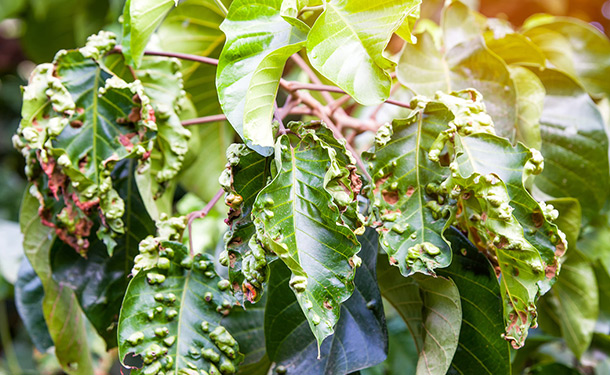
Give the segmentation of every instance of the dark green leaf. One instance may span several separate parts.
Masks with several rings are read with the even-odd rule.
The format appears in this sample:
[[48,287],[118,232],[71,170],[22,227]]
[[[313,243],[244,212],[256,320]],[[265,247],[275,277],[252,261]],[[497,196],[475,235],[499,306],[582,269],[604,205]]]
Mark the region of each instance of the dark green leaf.
[[358,237],[362,244],[362,266],[356,270],[355,282],[356,286],[353,294],[341,307],[341,316],[334,334],[324,342],[318,351],[316,338],[312,335],[305,318],[289,286],[290,270],[280,262],[272,262],[265,316],[265,336],[268,357],[276,364],[275,371],[281,366],[287,369],[287,374],[307,374],[342,375],[377,364],[385,359],[387,350],[387,338],[382,301],[377,287],[375,266],[377,254],[377,235],[370,228],[365,235]]
[[453,280],[440,277],[434,278],[430,276],[417,274],[407,278],[403,277],[398,270],[390,265],[383,255],[377,269],[379,284],[383,297],[389,301],[403,318],[410,330],[419,353],[416,374],[444,375],[449,368],[458,343],[462,318],[462,311],[459,292]]
[[276,93],[286,60],[304,46],[307,30],[303,30],[288,23],[280,14],[282,0],[263,1],[237,0],[232,2],[228,15],[220,27],[228,38],[220,56],[216,79],[219,98],[224,112],[234,128],[248,146],[265,156],[269,156],[273,152],[274,136],[271,124],[274,108]]
[[608,157],[608,143],[604,122],[597,107],[582,87],[567,75],[556,70],[548,69],[541,71],[533,69],[543,83],[547,93],[540,122],[542,134],[542,154],[545,159],[545,168],[542,174],[536,178],[535,185],[544,193],[555,198],[570,197],[577,198],[582,207],[584,224],[588,223],[603,206],[607,199],[610,180]]
[[296,145],[292,145],[287,134],[277,140],[275,160],[277,175],[259,194],[254,205],[253,214],[258,239],[265,249],[274,253],[289,267],[293,274],[290,283],[318,341],[319,346],[327,336],[332,334],[339,317],[340,306],[353,292],[354,269],[358,260],[357,256],[360,246],[354,233],[342,219],[339,207],[347,205],[349,200],[353,201],[355,197],[345,194],[344,201],[336,199],[334,189],[345,177],[350,175],[351,170],[342,166],[335,150],[316,135],[316,130],[298,123],[291,123],[289,128],[301,137]]
[[417,0],[402,1],[398,0],[388,0],[371,2],[364,0],[330,0],[325,3],[324,11],[317,19],[307,39],[307,53],[313,67],[352,96],[359,103],[367,105],[379,104],[390,96],[391,77],[385,70],[395,67],[395,63],[384,56],[383,52],[392,35],[402,24],[408,14],[418,8],[421,1]]
[[43,353],[53,346],[53,342],[46,324],[42,307],[42,303],[44,296],[44,291],[42,282],[32,267],[28,259],[24,259],[20,265],[18,279],[15,285],[15,303],[21,319],[33,343],[38,350]]
[[44,294],[42,309],[47,326],[55,347],[55,353],[64,371],[71,375],[89,375],[93,373],[92,360],[87,339],[87,335],[84,323],[83,314],[71,289],[62,287],[52,279],[49,255],[51,246],[55,238],[53,229],[43,225],[38,214],[38,201],[26,190],[22,204],[20,219],[21,230],[24,235],[24,251],[33,268],[43,284]]
[[213,260],[206,254],[199,254],[192,258],[184,245],[174,242],[161,242],[158,248],[158,257],[155,267],[140,270],[130,283],[122,306],[119,321],[119,356],[122,362],[128,354],[133,353],[142,357],[145,365],[139,374],[155,374],[161,371],[168,373],[200,374],[200,370],[214,373],[233,374],[242,358],[235,340],[220,323],[222,316],[228,314],[235,301],[227,289],[230,285],[227,280],[221,280],[214,271]]
[[510,375],[511,361],[509,344],[503,337],[504,329],[503,308],[500,287],[495,273],[488,261],[468,239],[454,228],[452,228],[445,233],[446,237],[451,243],[454,253],[453,262],[449,267],[438,271],[440,275],[451,278],[458,288],[462,307],[462,321],[458,346],[454,356],[449,374],[471,374]]
[[138,243],[148,235],[154,234],[155,229],[154,224],[147,214],[134,181],[135,162],[128,161],[119,164],[113,174],[114,187],[125,202],[125,213],[123,217],[126,227],[126,234],[117,237],[117,245],[112,256],[108,255],[107,249],[103,242],[94,235],[89,239],[91,245],[86,259],[70,249],[68,245],[57,240],[51,250],[51,260],[53,271],[53,278],[62,285],[73,289],[78,300],[84,312],[97,331],[105,340],[109,348],[116,347],[117,332],[116,328],[120,309],[128,283],[128,277],[133,266],[133,259],[138,253]]

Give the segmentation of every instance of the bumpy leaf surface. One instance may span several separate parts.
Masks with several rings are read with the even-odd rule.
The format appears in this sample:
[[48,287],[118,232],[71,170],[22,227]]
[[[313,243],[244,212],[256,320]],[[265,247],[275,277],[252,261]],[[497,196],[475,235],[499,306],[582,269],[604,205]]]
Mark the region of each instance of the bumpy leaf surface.
[[389,97],[391,82],[390,76],[385,70],[394,67],[394,63],[382,54],[393,32],[401,26],[409,13],[416,9],[421,2],[417,0],[400,1],[396,0],[386,0],[371,2],[363,0],[348,1],[344,0],[331,0],[325,2],[325,10],[317,19],[307,39],[307,52],[312,65],[320,72],[352,96],[356,101],[366,105],[379,104]]
[[207,255],[190,256],[186,247],[180,243],[165,241],[159,244],[156,263],[140,270],[130,283],[122,307],[119,322],[119,354],[122,361],[130,353],[140,355],[144,363],[142,370],[136,372],[143,374],[200,374],[200,370],[212,374],[233,374],[242,358],[236,341],[220,323],[222,317],[229,312],[235,301],[227,289],[231,286],[227,280],[223,280],[215,274],[213,260]]
[[242,144],[232,144],[227,150],[227,158],[229,162],[220,179],[221,184],[228,194],[225,202],[230,206],[227,222],[229,229],[225,237],[225,252],[221,257],[221,261],[224,265],[229,267],[229,278],[232,284],[238,286],[236,293],[243,294],[246,299],[252,302],[259,299],[263,291],[262,287],[267,278],[267,255],[257,240],[255,235],[256,231],[251,213],[255,200],[260,191],[265,187],[270,177],[269,165],[272,159],[263,157]]
[[[255,202],[253,211],[258,239],[266,250],[275,253],[293,273],[290,283],[318,341],[318,345],[332,333],[339,318],[340,305],[352,294],[354,270],[360,260],[356,255],[360,248],[356,235],[343,221],[339,207],[347,203],[338,199],[334,189],[352,170],[341,166],[336,150],[318,137],[314,128],[303,127],[301,123],[291,123],[288,127],[300,137],[294,146],[285,134],[277,140],[275,161],[277,174],[271,183],[260,192]],[[355,201],[355,196],[350,196],[351,201]]]
[[443,207],[447,197],[440,192],[439,186],[450,174],[449,168],[441,166],[429,159],[428,154],[438,134],[446,129],[447,125],[453,118],[452,113],[443,105],[431,104],[423,108],[418,108],[407,120],[397,120],[380,128],[376,136],[375,149],[365,155],[374,187],[370,190],[369,195],[376,218],[382,225],[378,228],[381,246],[390,257],[390,262],[398,266],[404,276],[408,276],[416,272],[434,274],[434,269],[448,266],[451,261],[451,249],[441,234],[448,224],[450,213],[449,207]]

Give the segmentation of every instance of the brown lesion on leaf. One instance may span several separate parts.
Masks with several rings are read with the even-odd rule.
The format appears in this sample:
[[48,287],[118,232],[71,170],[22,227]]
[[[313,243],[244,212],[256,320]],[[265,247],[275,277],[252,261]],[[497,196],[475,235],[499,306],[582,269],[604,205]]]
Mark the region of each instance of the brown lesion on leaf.
[[246,299],[253,304],[256,299],[257,294],[258,294],[257,290],[254,286],[247,282],[244,282],[242,286],[242,290]]
[[538,228],[542,227],[545,221],[545,219],[543,214],[540,210],[536,209],[532,214],[532,220],[536,228]]
[[413,195],[415,191],[415,187],[411,186],[409,186],[406,191],[406,196],[409,198]]
[[325,309],[332,310],[333,308],[333,307],[330,302],[331,301],[324,301],[323,305]]
[[65,190],[67,179],[67,177],[61,172],[61,168],[56,163],[55,159],[49,156],[48,158],[48,162],[44,162],[39,156],[40,165],[43,171],[48,178],[47,186],[54,196],[55,200],[59,200],[59,194],[63,194]]
[[374,193],[376,195],[379,193],[380,189],[380,187],[393,175],[390,173],[381,178],[375,182],[375,186]]
[[551,279],[552,279],[556,276],[557,272],[558,266],[555,262],[553,265],[547,265],[545,268],[545,274],[546,278]]
[[382,192],[382,196],[385,202],[391,205],[393,205],[397,203],[399,199],[399,195],[397,191],[393,191],[383,190]]

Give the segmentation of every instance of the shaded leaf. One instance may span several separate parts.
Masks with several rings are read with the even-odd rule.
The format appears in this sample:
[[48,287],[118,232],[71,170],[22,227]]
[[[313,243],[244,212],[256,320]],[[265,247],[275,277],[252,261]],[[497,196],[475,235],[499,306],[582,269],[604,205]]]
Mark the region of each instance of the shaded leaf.
[[317,19],[307,39],[307,53],[313,67],[352,96],[359,103],[367,105],[379,104],[390,96],[391,76],[384,70],[393,68],[395,64],[384,56],[383,52],[393,32],[401,26],[409,13],[418,8],[421,1],[415,0],[404,1],[390,0],[371,2],[360,0],[349,1],[343,0],[330,0],[325,3],[325,10]]
[[524,35],[512,32],[506,34],[489,31],[484,33],[485,41],[486,46],[493,52],[503,59],[506,64],[531,64],[543,67],[545,66],[546,57],[540,48]]
[[509,344],[503,337],[504,329],[503,308],[500,287],[496,275],[488,261],[468,239],[453,227],[445,233],[446,238],[450,241],[454,252],[453,262],[449,267],[438,271],[440,275],[451,278],[459,289],[462,311],[462,319],[459,342],[448,374],[476,374],[507,375],[511,373],[511,357]]
[[21,319],[35,347],[42,353],[54,345],[45,320],[42,305],[44,294],[43,284],[27,258],[22,261],[19,271],[17,281],[15,284],[15,303]]
[[225,290],[229,287],[228,281],[220,279],[213,270],[213,260],[206,254],[199,254],[192,258],[183,244],[167,242],[160,242],[156,266],[142,270],[131,280],[124,299],[119,320],[119,357],[123,362],[127,354],[133,353],[141,356],[144,364],[141,374],[154,374],[160,371],[175,373],[197,373],[201,370],[211,373],[234,373],[237,365],[242,359],[236,341],[220,323],[222,316],[229,313],[234,301],[230,293]]
[[85,314],[100,335],[106,342],[109,349],[116,346],[117,333],[116,329],[121,305],[128,283],[128,277],[133,266],[133,259],[138,253],[138,245],[141,240],[155,231],[154,223],[147,214],[134,181],[135,161],[129,161],[118,164],[113,174],[114,187],[125,202],[125,213],[123,217],[126,228],[126,233],[118,237],[116,247],[112,255],[108,254],[105,244],[94,236],[90,238],[91,245],[86,259],[69,250],[68,246],[60,241],[56,241],[51,249],[51,263],[53,271],[53,278],[60,284],[73,290]]
[[541,152],[545,159],[545,170],[534,181],[536,187],[549,196],[557,198],[566,197],[577,198],[581,205],[583,214],[583,223],[588,223],[591,219],[604,205],[607,199],[610,182],[610,174],[608,160],[608,143],[603,120],[594,103],[582,87],[567,75],[556,70],[548,69],[541,71],[531,70],[538,75],[545,87],[547,93],[541,118],[542,145]]
[[257,196],[252,213],[257,230],[258,239],[265,249],[276,254],[289,268],[293,273],[290,283],[317,339],[319,346],[327,336],[332,334],[339,317],[340,305],[352,295],[354,271],[360,246],[354,233],[342,220],[339,208],[347,202],[337,201],[331,190],[351,171],[339,163],[336,151],[318,137],[315,130],[304,128],[301,123],[292,123],[288,127],[301,137],[296,145],[292,145],[288,136],[280,136],[277,141],[275,160],[277,175]]
[[139,67],[146,46],[152,34],[161,23],[168,12],[177,4],[177,0],[126,0],[123,13],[123,23],[122,52],[126,60],[128,65]]
[[318,352],[315,338],[311,333],[306,320],[289,286],[290,270],[280,262],[272,262],[265,316],[265,338],[267,345],[267,354],[271,360],[276,363],[275,370],[282,366],[287,370],[287,374],[312,374],[337,375],[350,373],[377,364],[385,359],[387,350],[387,337],[383,307],[376,280],[377,235],[370,228],[364,235],[359,237],[362,244],[362,266],[356,270],[354,294],[341,306],[341,317],[332,336],[324,341]]
[[509,71],[515,86],[517,101],[517,106],[518,120],[516,130],[516,140],[523,142],[526,146],[540,150],[542,144],[540,126],[539,122],[542,114],[546,92],[542,83],[534,73],[524,67],[516,66],[510,66]]
[[[221,29],[226,35],[227,41],[220,55],[216,78],[216,84],[222,108],[232,126],[248,146],[265,156],[269,156],[273,151],[273,130],[271,124],[274,100],[284,64],[287,58],[302,47],[306,37],[302,30],[289,24],[280,14],[282,0],[262,1],[237,0],[232,2],[228,15],[221,25]],[[255,103],[259,96],[262,102]],[[261,105],[261,109],[256,109],[257,105]],[[252,118],[256,119],[251,126]]]
[[408,276],[416,272],[434,274],[434,269],[448,266],[451,261],[451,250],[442,234],[448,224],[450,209],[444,206],[445,198],[440,192],[439,186],[450,174],[449,168],[441,166],[428,158],[428,153],[439,133],[446,129],[448,124],[454,117],[447,107],[435,103],[417,109],[406,120],[395,120],[390,124],[382,126],[377,132],[374,150],[365,154],[374,187],[369,193],[369,198],[372,203],[373,211],[382,225],[379,229],[381,246],[390,257],[390,262],[398,266],[403,275]]
[[407,278],[403,277],[400,272],[385,261],[380,261],[377,267],[379,285],[383,297],[390,302],[403,318],[410,330],[419,353],[416,374],[445,374],[449,368],[458,343],[462,318],[462,311],[459,292],[453,280],[440,277],[435,278],[417,274]]
[[34,270],[42,282],[44,291],[44,296],[42,303],[44,318],[55,347],[55,354],[64,371],[71,375],[89,375],[93,372],[92,361],[87,341],[87,336],[82,312],[71,289],[58,285],[52,278],[49,260],[50,249],[54,240],[53,229],[43,225],[38,214],[38,200],[26,191],[22,204],[20,215],[20,224],[24,239],[24,251]]

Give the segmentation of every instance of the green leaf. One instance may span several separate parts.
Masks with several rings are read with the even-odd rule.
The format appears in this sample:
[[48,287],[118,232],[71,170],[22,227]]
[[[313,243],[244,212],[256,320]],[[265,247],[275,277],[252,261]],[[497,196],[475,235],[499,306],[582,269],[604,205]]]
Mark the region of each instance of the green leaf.
[[223,111],[236,131],[248,146],[265,156],[269,156],[273,151],[273,130],[271,123],[277,89],[286,59],[303,47],[306,37],[306,33],[286,21],[280,14],[282,0],[263,1],[237,0],[232,3],[227,16],[220,28],[225,33],[227,40],[220,56],[216,79],[219,98]]
[[307,39],[307,54],[314,68],[349,94],[358,102],[365,105],[379,104],[390,96],[391,77],[385,70],[395,67],[395,63],[384,56],[383,52],[394,32],[403,24],[409,13],[418,8],[422,1],[416,0],[401,1],[389,0],[370,2],[359,0],[350,1],[342,0],[330,0],[325,2],[325,9],[315,22]]
[[395,32],[399,36],[404,40],[409,43],[415,43],[416,39],[413,34],[413,30],[417,21],[420,19],[421,0],[415,7],[411,9],[401,25]]
[[416,374],[444,375],[449,368],[458,344],[462,314],[459,291],[454,282],[450,279],[416,274],[407,278],[403,277],[398,270],[391,266],[387,260],[382,260],[377,267],[379,285],[383,297],[394,306],[406,323],[414,339],[419,355]]
[[608,158],[608,141],[603,120],[599,111],[587,93],[573,79],[557,70],[548,69],[541,71],[533,69],[544,85],[547,93],[541,118],[542,145],[541,152],[545,159],[545,170],[534,181],[536,187],[548,196],[557,198],[568,197],[576,198],[581,205],[583,214],[583,223],[588,223],[604,205],[607,199],[610,182],[610,172]]
[[42,309],[47,326],[55,347],[55,354],[64,371],[71,375],[90,375],[93,371],[92,360],[87,341],[87,334],[84,323],[83,314],[71,289],[62,287],[52,279],[49,257],[50,249],[55,237],[53,229],[43,225],[38,214],[38,200],[26,191],[22,204],[20,219],[21,230],[24,235],[24,251],[33,268],[43,284],[44,294]]
[[[427,32],[417,35],[418,41],[415,45],[407,44],[402,52],[397,69],[397,77],[400,82],[417,94],[432,97],[438,91],[448,92],[472,88],[482,93],[486,106],[496,125],[497,133],[512,140],[515,136],[515,127],[518,122],[515,109],[517,104],[515,88],[506,64],[485,46],[480,36],[473,37],[474,29],[467,31],[458,31],[466,34],[458,37],[455,33],[443,34],[444,49],[438,51],[431,34]],[[461,24],[442,25],[444,30],[450,31],[461,28],[467,30],[468,24],[475,22],[471,16],[464,18],[462,16],[466,10],[464,5],[454,1],[444,13],[444,20],[461,20]]]
[[146,46],[152,34],[161,23],[168,12],[177,4],[177,0],[126,0],[123,15],[123,27],[122,50],[128,65],[138,67],[140,64]]
[[[153,188],[145,193],[152,195],[152,200],[161,203],[147,209],[150,213],[155,207],[159,214],[154,219],[158,219],[160,214],[164,213],[171,216],[171,207],[172,197],[176,184],[173,180],[181,170],[188,148],[188,141],[191,135],[190,131],[183,127],[179,116],[186,101],[180,70],[180,60],[154,57],[145,57],[140,66],[135,72],[137,77],[142,83],[144,91],[150,99],[150,103],[154,110],[157,127],[157,134],[150,156],[140,167],[138,173],[138,185],[141,191],[145,185],[149,185]],[[169,186],[168,198],[161,199]]]
[[447,268],[439,270],[439,274],[452,279],[458,288],[460,296],[462,311],[462,319],[459,342],[448,374],[475,374],[506,375],[510,374],[511,364],[510,348],[508,342],[502,338],[504,331],[503,311],[500,287],[496,275],[488,261],[468,239],[453,227],[445,233],[446,237],[450,242],[454,251],[453,263]]
[[267,355],[276,365],[274,369],[278,371],[282,367],[288,370],[288,374],[318,374],[325,375],[346,374],[381,363],[386,358],[387,348],[387,336],[382,301],[376,281],[377,237],[374,230],[368,229],[364,235],[358,237],[362,245],[362,266],[356,270],[354,294],[341,306],[341,315],[334,334],[324,342],[318,351],[315,338],[311,333],[306,320],[289,285],[290,270],[278,261],[271,263],[271,274],[268,286],[267,303],[264,320]]
[[15,284],[15,304],[20,317],[36,349],[43,353],[53,346],[53,342],[46,324],[42,307],[42,303],[44,296],[44,290],[42,282],[31,265],[27,258],[22,261],[19,271],[17,281]]
[[536,44],[544,53],[553,66],[579,79],[588,92],[597,96],[603,95],[610,96],[610,83],[607,78],[610,73],[610,42],[604,34],[588,23],[574,19],[562,17],[539,17],[535,16],[525,21],[523,34]]
[[266,356],[265,345],[264,322],[265,309],[267,301],[267,294],[263,294],[262,298],[255,304],[248,302],[244,303],[244,309],[236,309],[223,319],[221,323],[231,334],[237,341],[240,345],[240,352],[244,354],[244,359],[240,366],[240,372],[250,375],[250,372],[244,372],[244,366],[253,365],[261,361],[269,361]]
[[484,33],[485,41],[486,46],[503,60],[507,64],[523,64],[534,65],[544,67],[546,59],[544,54],[541,49],[528,38],[521,34],[511,32],[506,34],[489,31]]
[[99,212],[103,219],[104,225],[98,235],[104,237],[112,253],[113,235],[124,231],[121,219],[124,212],[124,203],[112,187],[110,174],[117,161],[132,157],[145,158],[148,145],[149,130],[156,130],[153,112],[139,82],[129,84],[111,73],[101,61],[101,57],[114,46],[116,36],[106,31],[89,38],[86,46],[77,50],[59,51],[53,64],[42,64],[35,69],[31,83],[24,90],[23,118],[14,141],[26,159],[28,177],[38,188],[41,205],[41,216],[46,224],[54,226],[58,229],[58,236],[79,252],[84,253],[88,246],[87,240],[92,224],[92,218]]
[[[567,345],[578,359],[590,346],[596,322],[599,314],[598,295],[598,290],[595,272],[593,267],[587,259],[573,246],[568,253],[557,282],[548,295],[543,297],[545,309],[540,312],[545,314],[559,327]],[[578,237],[581,225],[581,211],[577,199],[562,199],[550,201],[559,211],[559,217],[556,222],[560,229],[568,234],[568,240],[575,245]],[[541,328],[546,331],[545,320],[541,320]]]
[[236,295],[245,297],[250,302],[258,301],[263,291],[263,284],[268,278],[267,258],[265,251],[257,241],[255,235],[256,229],[251,215],[255,200],[259,193],[267,184],[270,174],[271,159],[263,157],[259,154],[249,149],[243,144],[231,144],[227,150],[227,158],[229,162],[220,179],[221,184],[228,194],[225,201],[230,206],[227,221],[229,228],[225,236],[225,253],[220,256],[222,265],[229,267],[229,279],[233,285],[237,284],[240,288],[236,291]]
[[434,269],[448,266],[451,261],[451,249],[442,234],[449,221],[450,209],[444,205],[444,197],[438,195],[439,185],[450,175],[450,170],[429,159],[428,153],[439,133],[446,129],[448,123],[455,117],[446,107],[434,103],[415,110],[407,120],[394,120],[392,124],[383,125],[377,132],[374,150],[365,154],[375,188],[370,190],[369,196],[374,214],[383,225],[379,228],[381,246],[390,257],[390,262],[399,267],[402,274],[408,276],[418,272],[434,275]]
[[102,338],[106,341],[108,348],[116,347],[117,332],[116,328],[121,305],[128,283],[128,278],[131,272],[134,257],[138,254],[138,243],[147,236],[154,233],[155,229],[154,223],[148,215],[138,192],[134,179],[135,161],[126,161],[118,164],[112,176],[115,188],[125,202],[125,213],[123,217],[126,227],[126,233],[116,238],[117,244],[112,255],[109,255],[105,244],[93,234],[89,239],[90,247],[86,259],[70,249],[68,245],[58,240],[54,244],[51,249],[51,263],[53,271],[53,278],[60,284],[73,290],[85,314]]
[[119,320],[119,356],[122,362],[129,353],[141,355],[145,365],[139,374],[155,374],[161,371],[168,373],[199,374],[199,370],[214,373],[233,374],[242,358],[235,340],[220,323],[222,316],[228,314],[235,301],[228,290],[229,286],[228,280],[221,280],[213,270],[213,260],[206,254],[199,254],[192,258],[184,245],[178,243],[162,241],[157,249],[159,257],[155,267],[140,271],[131,281],[124,299]]
[[523,142],[526,146],[540,150],[542,144],[540,126],[539,121],[542,114],[546,92],[542,83],[534,73],[524,67],[516,66],[509,66],[509,71],[515,86],[517,101],[517,108],[518,120],[516,130],[516,140]]
[[[169,52],[177,52],[217,58],[219,55],[226,37],[219,27],[225,16],[217,5],[215,0],[187,0],[181,2],[180,6],[171,11],[158,29],[159,42],[162,49]],[[190,96],[199,116],[213,115],[221,112],[214,80],[216,72],[216,66],[189,61],[182,61],[182,72],[184,83],[184,88]],[[217,190],[216,188],[211,196],[205,199],[210,199]],[[221,155],[224,159],[224,148]],[[211,124],[206,126],[216,126]]]
[[294,146],[287,135],[279,136],[276,146],[275,161],[277,175],[257,196],[252,213],[257,230],[257,238],[266,250],[275,253],[293,273],[290,284],[320,346],[325,338],[332,334],[339,317],[340,306],[353,292],[354,269],[358,262],[356,255],[361,248],[353,231],[345,223],[338,208],[346,203],[336,200],[332,190],[345,176],[350,175],[350,169],[341,166],[336,150],[318,137],[315,128],[308,128],[300,123],[290,123],[289,128],[301,138]]

